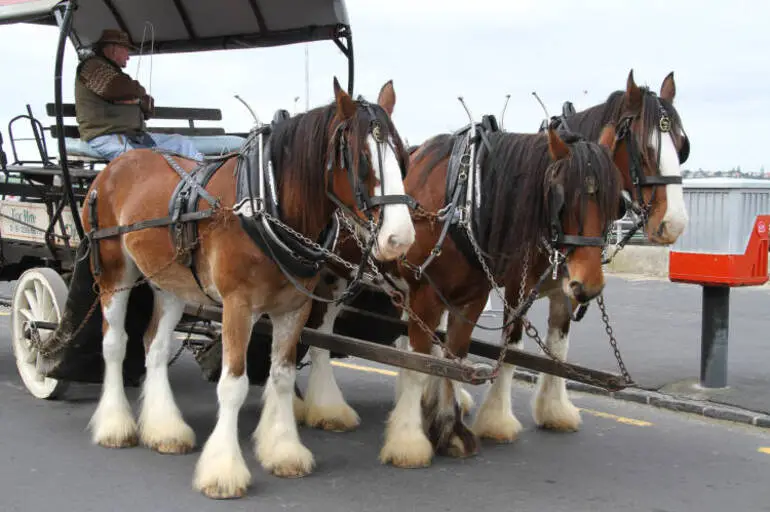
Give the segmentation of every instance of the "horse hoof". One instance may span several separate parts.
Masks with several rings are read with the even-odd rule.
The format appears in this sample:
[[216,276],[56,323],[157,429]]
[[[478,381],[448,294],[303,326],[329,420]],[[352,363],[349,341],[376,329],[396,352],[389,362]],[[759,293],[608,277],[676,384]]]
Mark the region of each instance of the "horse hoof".
[[268,449],[263,445],[263,449],[258,451],[257,456],[265,470],[269,471],[276,476],[287,478],[297,478],[305,476],[311,473],[315,464],[313,455],[306,447],[299,443],[280,442],[274,446]]
[[445,449],[445,455],[454,458],[465,458],[476,455],[478,452],[478,442],[475,436],[459,436],[455,434],[450,440],[448,445]]
[[380,455],[380,460],[384,465],[389,463],[396,467],[408,469],[412,469],[430,467],[433,453],[433,446],[426,436],[420,430],[412,436],[388,439],[382,449]]
[[117,449],[134,447],[138,445],[138,437],[135,435],[123,436],[107,436],[96,440],[96,443],[101,446],[107,448]]
[[142,444],[152,450],[165,454],[185,454],[191,452],[195,445],[195,435],[191,428],[185,423],[180,420],[169,425],[165,428],[161,429],[155,428],[151,429],[147,428],[146,424],[142,424],[141,433],[141,438]]
[[473,430],[476,435],[481,438],[488,439],[501,443],[510,443],[516,440],[523,427],[518,419],[512,414],[495,414],[485,409],[482,409],[473,426]]
[[351,408],[348,404],[343,403],[335,406],[317,407],[308,407],[305,421],[308,426],[334,432],[345,432],[354,430],[360,425],[360,419],[355,410]]
[[197,464],[193,481],[193,488],[199,491],[209,498],[216,499],[226,499],[239,498],[245,495],[247,489],[251,479],[251,475],[240,454],[228,457],[221,453],[215,453],[205,448]]
[[535,421],[538,427],[544,429],[563,432],[573,432],[578,431],[582,422],[580,415],[579,409],[566,399],[548,403],[544,401],[538,403],[539,407],[535,408],[534,415]]
[[205,487],[199,490],[206,496],[211,499],[235,499],[242,498],[246,493],[247,486],[237,487],[226,487],[215,485]]

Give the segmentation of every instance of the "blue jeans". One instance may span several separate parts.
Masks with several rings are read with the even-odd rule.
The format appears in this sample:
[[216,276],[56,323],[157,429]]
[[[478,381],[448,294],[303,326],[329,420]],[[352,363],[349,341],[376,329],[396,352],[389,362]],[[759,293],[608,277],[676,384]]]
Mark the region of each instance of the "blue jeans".
[[109,134],[96,137],[88,142],[89,146],[107,160],[111,161],[122,153],[132,149],[157,147],[178,153],[189,158],[197,160],[203,160],[203,155],[197,149],[191,139],[177,134],[166,134],[146,132],[144,136],[130,137],[120,134]]

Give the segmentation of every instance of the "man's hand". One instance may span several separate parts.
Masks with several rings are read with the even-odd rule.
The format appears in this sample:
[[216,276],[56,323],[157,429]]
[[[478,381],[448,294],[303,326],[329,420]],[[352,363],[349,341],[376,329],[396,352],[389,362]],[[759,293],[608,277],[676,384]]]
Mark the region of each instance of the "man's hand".
[[149,95],[144,95],[138,102],[142,111],[144,114],[145,119],[149,119],[152,114],[154,110],[154,98]]

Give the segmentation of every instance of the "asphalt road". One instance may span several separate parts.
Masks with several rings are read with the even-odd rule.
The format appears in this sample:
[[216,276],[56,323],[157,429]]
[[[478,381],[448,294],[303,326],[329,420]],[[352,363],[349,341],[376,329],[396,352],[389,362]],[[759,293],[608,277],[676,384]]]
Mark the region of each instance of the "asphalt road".
[[[532,389],[517,382],[513,407],[526,429],[512,445],[483,444],[480,454],[465,460],[437,457],[429,469],[403,470],[381,465],[377,460],[385,419],[391,405],[394,377],[387,372],[338,367],[336,373],[350,404],[358,410],[363,423],[355,433],[329,433],[302,427],[300,436],[314,453],[318,465],[313,475],[293,481],[266,475],[254,458],[250,437],[259,417],[261,388],[253,387],[240,416],[240,436],[246,460],[252,472],[252,485],[244,500],[214,503],[191,489],[191,479],[198,452],[181,456],[160,455],[141,447],[114,451],[91,445],[85,429],[99,394],[98,386],[71,386],[64,401],[35,400],[23,387],[15,369],[7,332],[8,316],[0,318],[0,511],[71,510],[81,512],[93,511],[288,510],[321,512],[514,510],[518,511],[770,511],[770,432],[762,429],[717,421],[590,395],[571,393],[577,406],[583,409],[584,426],[580,432],[565,435],[535,429],[527,406]],[[182,412],[201,442],[210,432],[216,419],[215,386],[204,381],[187,353],[171,369],[171,380]],[[302,370],[299,382],[305,386],[308,369]],[[131,388],[129,396],[134,404],[139,390]],[[348,360],[344,361],[371,368],[369,362]],[[478,401],[482,387],[471,388]]]
[[[672,283],[667,280],[608,276],[604,294],[607,310],[622,356],[632,376],[641,388],[681,394],[699,399],[708,398],[712,401],[770,414],[770,374],[767,370],[767,363],[770,359],[770,285],[731,289],[728,352],[728,387],[704,393],[693,386],[699,379],[701,350],[702,288],[695,285]],[[609,344],[597,305],[593,302],[582,321],[571,326],[569,360],[574,363],[619,374],[617,363]],[[548,301],[540,300],[534,304],[528,316],[544,336],[547,326]],[[476,329],[474,336],[498,344],[500,333]],[[498,326],[503,323],[498,315],[484,316],[481,325]],[[523,347],[529,351],[539,350],[534,342],[527,339]],[[500,301],[492,293],[492,310],[501,310]]]

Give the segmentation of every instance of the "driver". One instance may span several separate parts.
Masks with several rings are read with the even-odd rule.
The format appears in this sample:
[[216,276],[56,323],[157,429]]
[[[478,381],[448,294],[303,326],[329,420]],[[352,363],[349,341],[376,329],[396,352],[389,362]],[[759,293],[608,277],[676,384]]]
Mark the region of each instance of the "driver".
[[110,161],[129,149],[157,147],[172,151],[189,158],[203,161],[203,156],[189,138],[176,134],[150,133],[144,123],[152,114],[154,106],[153,97],[147,94],[143,86],[123,71],[129,59],[129,50],[136,50],[127,33],[119,30],[105,29],[94,46],[94,54],[81,62],[77,69],[75,83],[76,118],[79,126],[80,138],[105,159]]

